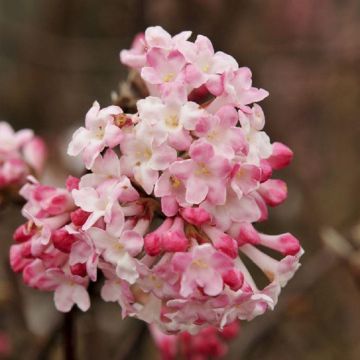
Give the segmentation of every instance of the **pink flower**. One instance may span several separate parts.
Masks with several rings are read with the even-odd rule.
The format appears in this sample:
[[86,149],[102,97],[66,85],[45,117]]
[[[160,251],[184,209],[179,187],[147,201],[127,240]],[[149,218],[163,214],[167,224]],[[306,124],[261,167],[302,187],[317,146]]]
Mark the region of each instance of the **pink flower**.
[[115,125],[115,118],[123,112],[118,106],[110,106],[100,110],[100,106],[98,102],[94,102],[93,106],[86,115],[85,122],[86,127],[80,127],[74,134],[68,148],[68,154],[71,156],[76,156],[82,153],[85,165],[89,170],[92,166],[97,156],[103,151],[106,146],[112,148],[119,144],[123,138],[123,134],[120,128]]
[[194,130],[197,119],[205,115],[205,111],[199,108],[198,104],[191,102],[187,102],[183,104],[166,103],[159,98],[155,97],[147,97],[146,99],[138,101],[137,105],[140,119],[153,129],[155,133],[154,140],[155,144],[160,145],[166,141],[177,150],[187,150],[192,141],[191,137],[188,130]]
[[238,122],[238,115],[234,107],[224,106],[217,112],[215,116],[207,117],[203,117],[197,121],[194,133],[199,137],[205,138],[208,143],[212,144],[217,154],[232,160],[235,155],[240,153],[247,147],[242,129],[236,126]]
[[83,278],[78,276],[70,275],[65,274],[63,271],[56,269],[49,269],[45,274],[54,281],[55,285],[54,299],[55,305],[58,310],[62,312],[69,312],[75,303],[82,311],[87,311],[90,307],[90,298],[88,293],[86,289],[87,285],[87,281]]
[[123,154],[121,161],[121,165],[125,172],[129,177],[133,176],[136,182],[144,189],[147,194],[151,193],[159,175],[159,170],[165,170],[176,158],[176,151],[166,144],[164,144],[157,146],[153,144],[151,136],[150,137],[142,138],[134,136],[130,138],[125,139],[121,146],[121,150]]
[[177,50],[168,51],[163,49],[154,47],[147,54],[147,62],[148,66],[142,68],[141,73],[142,78],[151,85],[158,85],[161,91],[167,91],[174,83],[183,82],[184,80],[184,70],[186,63],[184,56]]
[[6,154],[17,151],[24,145],[30,141],[33,137],[33,131],[28,129],[24,129],[17,132],[16,133],[9,124],[5,122],[0,122],[0,156]]
[[212,145],[204,141],[199,140],[190,145],[189,154],[192,159],[177,161],[170,165],[170,173],[181,180],[186,180],[186,193],[185,198],[188,203],[193,204],[198,204],[207,198],[211,202],[215,204],[223,204],[226,200],[226,183],[230,170],[230,165],[228,160],[222,156],[216,155]]
[[215,296],[220,294],[224,285],[221,273],[231,268],[233,263],[229,257],[217,251],[209,244],[204,244],[191,248],[190,252],[174,254],[172,262],[174,269],[182,274],[181,279],[181,285],[180,294],[184,297],[188,297],[199,287],[203,289],[204,293],[210,296]]
[[265,90],[256,88],[252,86],[252,75],[250,69],[245,67],[242,67],[233,71],[228,71],[224,73],[222,79],[211,85],[211,89],[216,89],[215,95],[221,95],[213,103],[211,106],[212,109],[221,107],[221,105],[226,104],[233,105],[244,111],[248,111],[249,109],[248,105],[265,99],[270,94]]
[[231,56],[219,51],[215,53],[211,42],[206,36],[198,35],[194,43],[189,43],[184,52],[186,58],[189,63],[186,68],[186,81],[196,88],[204,84],[218,74],[221,74],[227,71],[236,70],[238,67],[236,60]]
[[[239,320],[250,320],[275,306],[282,288],[296,272],[303,251],[297,239],[289,233],[269,235],[256,231],[256,223],[267,219],[269,207],[279,205],[288,196],[285,181],[272,179],[272,172],[289,164],[293,154],[284,144],[272,143],[264,130],[265,116],[257,102],[269,95],[265,90],[253,87],[250,70],[237,64],[231,56],[214,50],[209,38],[200,35],[192,43],[189,31],[172,36],[161,27],[155,26],[138,35],[130,50],[121,51],[121,60],[134,69],[150,96],[138,101],[132,114],[124,114],[118,106],[111,106],[101,110],[96,101],[87,114],[84,125],[75,132],[68,149],[70,155],[80,155],[87,172],[80,178],[68,177],[65,189],[42,185],[31,177],[20,193],[27,200],[22,213],[28,220],[14,232],[15,245],[10,249],[10,262],[13,270],[22,273],[25,284],[34,288],[55,293],[55,305],[61,311],[69,311],[75,303],[84,311],[91,305],[86,289],[90,282],[97,282],[101,275],[106,279],[101,291],[102,300],[119,302],[123,317],[130,316],[153,324],[155,337],[165,356],[198,359],[225,353],[226,347],[222,340],[229,335],[217,332]],[[0,183],[0,187],[22,183],[27,175],[42,169],[45,150],[30,131],[14,132],[9,126],[0,123]],[[260,286],[248,261],[265,274],[269,282]],[[157,330],[179,335],[165,336]],[[178,349],[173,342],[182,344]]]
[[117,218],[118,223],[118,227],[121,228],[124,221],[124,210],[118,201],[126,202],[130,202],[138,199],[139,196],[137,192],[132,186],[128,178],[123,176],[120,181],[106,183],[105,186],[100,186],[96,189],[89,187],[80,188],[79,190],[76,189],[72,191],[75,204],[85,211],[91,213],[82,228],[86,230],[95,224],[100,218],[104,218],[106,223],[110,223],[113,216]]
[[111,231],[112,229],[106,228],[106,231],[99,228],[93,227],[87,231],[97,249],[100,249],[105,260],[116,266],[116,273],[119,278],[127,281],[131,284],[135,283],[135,282],[138,277],[137,265],[134,257],[139,254],[143,246],[143,237],[135,230],[137,229],[123,231],[120,235]]

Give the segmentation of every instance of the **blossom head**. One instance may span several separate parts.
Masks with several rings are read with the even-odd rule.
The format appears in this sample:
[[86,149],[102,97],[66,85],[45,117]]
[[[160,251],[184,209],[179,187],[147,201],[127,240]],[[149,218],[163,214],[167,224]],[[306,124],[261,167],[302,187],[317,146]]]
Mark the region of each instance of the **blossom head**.
[[[258,102],[268,95],[265,90],[253,87],[250,69],[239,66],[231,56],[214,50],[210,40],[201,35],[191,43],[189,31],[172,36],[160,27],[151,27],[135,39],[132,49],[121,52],[120,59],[140,76],[150,96],[138,100],[135,112],[126,114],[117,106],[102,108],[96,101],[86,115],[84,126],[75,131],[68,149],[69,156],[80,155],[88,172],[79,179],[70,178],[65,189],[50,188],[37,184],[26,185],[22,192],[27,201],[23,212],[28,221],[14,234],[18,244],[13,245],[11,260],[14,271],[22,271],[28,285],[55,293],[55,304],[60,311],[67,311],[75,304],[85,311],[90,306],[86,289],[90,281],[98,281],[98,272],[105,278],[101,295],[105,301],[114,301],[120,304],[123,316],[132,316],[145,321],[168,333],[209,331],[209,344],[196,340],[192,345],[197,349],[212,348],[222,354],[223,349],[216,336],[216,329],[223,330],[238,320],[249,320],[274,307],[281,289],[297,270],[302,250],[297,239],[290,234],[266,235],[256,230],[254,223],[267,219],[268,206],[276,206],[286,199],[287,191],[285,183],[271,178],[272,172],[287,165],[293,156],[291,150],[279,143],[272,144],[264,129],[265,116]],[[267,286],[260,288],[246,265],[245,257],[254,263],[269,279]],[[173,352],[173,338],[160,339],[169,354]],[[272,251],[277,251],[280,257],[271,257]]]

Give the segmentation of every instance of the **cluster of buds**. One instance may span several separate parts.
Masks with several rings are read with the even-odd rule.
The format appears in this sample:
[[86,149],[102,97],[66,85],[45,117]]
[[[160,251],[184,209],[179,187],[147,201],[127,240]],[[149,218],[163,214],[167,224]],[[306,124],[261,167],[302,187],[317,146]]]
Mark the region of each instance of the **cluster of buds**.
[[4,193],[13,189],[17,189],[26,182],[26,177],[31,174],[39,175],[42,172],[47,153],[45,145],[42,139],[34,135],[33,130],[25,129],[15,132],[9,124],[5,122],[0,122],[0,193]]
[[228,351],[228,347],[227,342],[237,336],[239,331],[239,323],[236,321],[226,326],[220,331],[213,326],[209,326],[200,330],[197,334],[193,335],[187,332],[182,332],[178,334],[165,334],[154,325],[150,325],[150,331],[156,345],[160,352],[162,360],[173,360],[177,359],[198,360],[205,360],[211,358],[222,358]]
[[[38,184],[34,178],[20,191],[27,201],[22,214],[29,220],[15,232],[16,245],[11,248],[11,262],[15,271],[21,271],[27,284],[36,288],[55,292],[55,306],[61,311],[69,311],[74,304],[84,311],[90,307],[90,300],[87,290],[89,282],[96,282],[100,273],[105,280],[100,294],[104,300],[119,302],[123,317],[130,316],[146,321],[169,333],[186,332],[193,334],[209,326],[222,329],[236,320],[250,320],[275,306],[281,289],[298,269],[302,250],[297,239],[290,234],[268,235],[258,232],[252,224],[267,219],[268,207],[280,204],[288,196],[284,181],[271,179],[272,172],[288,165],[292,158],[292,151],[281,143],[272,143],[263,129],[265,123],[264,114],[258,103],[269,94],[264,90],[253,87],[250,69],[239,66],[233,57],[221,52],[214,52],[210,39],[199,35],[194,42],[189,41],[190,32],[183,32],[173,37],[159,27],[151,27],[136,38],[132,48],[120,53],[122,62],[138,72],[150,95],[138,101],[136,113],[126,113],[117,105],[102,108],[96,101],[86,115],[85,124],[74,133],[68,148],[68,155],[81,156],[88,173],[80,178],[68,178],[66,189],[58,189]],[[243,258],[248,259],[265,274],[269,281],[265,287],[258,286]]]

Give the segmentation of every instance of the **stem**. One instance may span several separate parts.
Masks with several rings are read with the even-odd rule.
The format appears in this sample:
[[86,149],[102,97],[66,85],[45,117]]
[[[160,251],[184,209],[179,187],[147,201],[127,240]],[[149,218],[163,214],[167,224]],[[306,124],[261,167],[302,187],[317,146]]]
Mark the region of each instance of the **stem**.
[[64,316],[63,333],[64,355],[64,360],[75,360],[76,358],[76,345],[75,338],[76,340],[75,317],[75,310],[72,309],[70,312],[65,314]]

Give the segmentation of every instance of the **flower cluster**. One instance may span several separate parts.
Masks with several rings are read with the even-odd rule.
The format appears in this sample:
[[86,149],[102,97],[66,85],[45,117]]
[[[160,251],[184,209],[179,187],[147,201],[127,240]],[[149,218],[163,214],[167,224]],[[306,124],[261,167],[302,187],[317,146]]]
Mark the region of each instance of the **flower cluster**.
[[[28,221],[15,232],[16,245],[11,248],[11,262],[15,271],[22,271],[25,282],[32,287],[55,292],[55,306],[62,311],[69,311],[75,303],[84,311],[91,306],[87,288],[90,281],[96,282],[100,273],[105,280],[101,292],[103,300],[119,302],[123,316],[132,316],[157,325],[163,331],[174,333],[181,331],[195,333],[210,325],[221,329],[237,320],[250,320],[275,306],[280,291],[298,268],[302,250],[297,239],[290,234],[268,235],[258,232],[252,224],[267,219],[268,207],[280,204],[287,196],[286,183],[271,178],[273,171],[288,165],[292,158],[292,150],[280,143],[272,143],[263,129],[265,122],[264,113],[257,103],[269,94],[264,90],[253,87],[250,69],[239,66],[233,57],[221,52],[215,52],[209,39],[199,35],[194,42],[189,41],[190,32],[184,32],[172,37],[160,27],[151,27],[136,38],[132,48],[121,52],[121,60],[140,74],[149,92],[149,96],[137,101],[137,113],[125,114],[118,105],[102,108],[96,101],[87,113],[84,126],[75,132],[68,148],[69,156],[81,156],[88,172],[79,179],[70,177],[64,190],[41,185],[33,179],[21,192],[27,202],[22,212]],[[270,280],[267,286],[259,287],[244,259],[249,258]]]
[[47,153],[45,145],[42,139],[35,136],[32,130],[26,129],[15,132],[9,124],[5,122],[0,122],[0,191],[4,190],[5,188],[22,186],[26,181],[26,177],[31,174],[39,174],[42,172]]
[[220,331],[211,326],[201,329],[198,334],[192,335],[187,332],[169,335],[165,334],[154,325],[150,325],[150,331],[156,345],[160,351],[161,359],[166,360],[174,360],[180,358],[190,360],[205,360],[211,358],[219,358],[224,356],[228,351],[228,347],[227,342],[236,337],[239,331],[239,323],[236,321],[226,326]]

